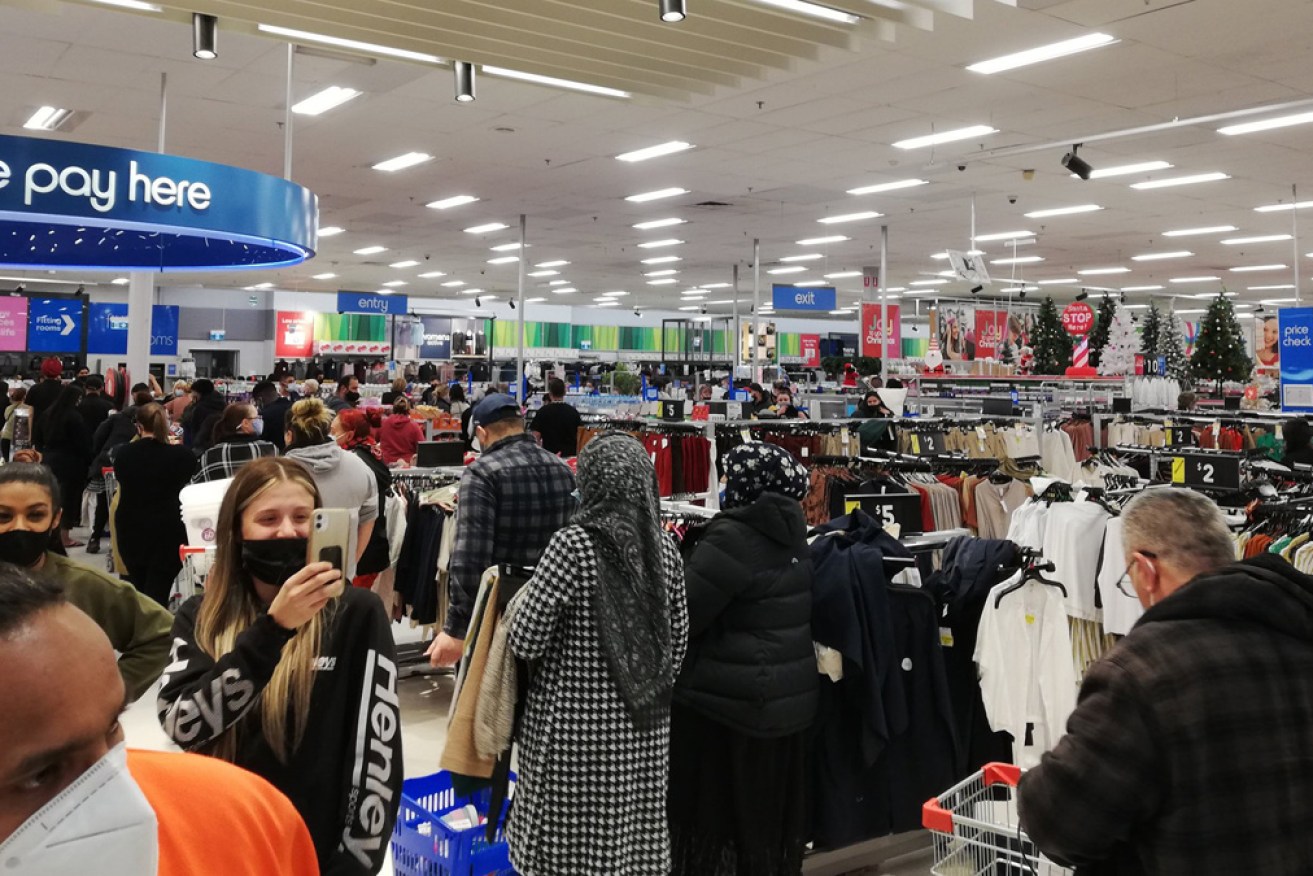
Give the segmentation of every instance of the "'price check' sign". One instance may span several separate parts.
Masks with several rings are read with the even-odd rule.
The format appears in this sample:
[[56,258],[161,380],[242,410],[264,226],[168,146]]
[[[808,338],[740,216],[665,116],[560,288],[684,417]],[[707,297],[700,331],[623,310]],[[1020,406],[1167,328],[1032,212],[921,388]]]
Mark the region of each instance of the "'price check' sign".
[[1197,453],[1191,454],[1175,455],[1171,457],[1171,483],[1184,486],[1204,488],[1238,490],[1241,484],[1240,457]]
[[859,509],[870,515],[883,527],[897,523],[902,534],[923,532],[924,528],[922,521],[920,495],[915,493],[848,494],[844,500],[845,514],[850,514]]

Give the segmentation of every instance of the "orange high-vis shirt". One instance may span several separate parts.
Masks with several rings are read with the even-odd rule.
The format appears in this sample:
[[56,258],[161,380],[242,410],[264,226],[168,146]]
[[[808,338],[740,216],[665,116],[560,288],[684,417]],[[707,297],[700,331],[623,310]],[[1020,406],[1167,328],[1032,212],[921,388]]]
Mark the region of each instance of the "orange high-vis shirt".
[[238,876],[242,874],[276,874],[280,876],[318,876],[320,871],[313,843],[304,822],[285,795],[259,776],[220,760],[202,755],[129,750],[127,759],[129,770],[154,810],[158,819],[159,863],[158,876]]

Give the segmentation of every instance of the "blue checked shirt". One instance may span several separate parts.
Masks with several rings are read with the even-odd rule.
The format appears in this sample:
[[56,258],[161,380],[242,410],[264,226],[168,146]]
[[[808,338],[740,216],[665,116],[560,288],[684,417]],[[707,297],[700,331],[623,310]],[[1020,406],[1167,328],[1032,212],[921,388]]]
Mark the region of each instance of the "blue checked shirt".
[[564,462],[541,448],[529,434],[507,437],[494,445],[466,470],[460,485],[455,543],[450,564],[449,607],[444,631],[455,638],[465,638],[482,574],[488,567],[503,563],[525,566],[533,566],[555,533],[569,522],[577,507],[574,475]]

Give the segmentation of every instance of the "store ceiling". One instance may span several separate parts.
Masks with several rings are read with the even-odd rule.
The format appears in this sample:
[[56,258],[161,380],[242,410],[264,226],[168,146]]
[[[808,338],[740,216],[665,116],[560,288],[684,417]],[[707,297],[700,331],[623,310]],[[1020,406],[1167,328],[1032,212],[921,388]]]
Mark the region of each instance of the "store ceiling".
[[[830,6],[869,17],[856,26],[825,23],[748,0],[690,0],[687,21],[663,25],[653,0],[462,0],[432,10],[419,3],[277,0],[260,6],[229,0],[195,4],[220,17],[219,58],[206,63],[192,58],[187,8],[140,14],[83,3],[5,1],[0,7],[0,117],[4,133],[19,134],[35,107],[49,104],[79,111],[73,125],[52,136],[126,147],[155,148],[161,71],[169,73],[168,151],[275,173],[282,172],[286,47],[256,27],[271,24],[434,54],[443,64],[370,58],[338,51],[297,54],[293,101],[335,84],[364,94],[318,117],[295,116],[293,178],[321,195],[322,222],[347,232],[321,241],[320,256],[297,269],[255,274],[166,276],[163,282],[318,290],[391,288],[414,296],[463,297],[440,283],[458,280],[506,299],[516,286],[517,264],[490,265],[491,247],[514,242],[519,213],[528,215],[529,264],[566,259],[558,274],[530,279],[527,294],[555,304],[586,305],[602,292],[625,290],[624,304],[675,309],[685,288],[730,282],[733,264],[742,263],[742,297],[751,300],[751,239],[761,238],[763,269],[782,267],[781,257],[822,253],[800,272],[763,276],[763,282],[812,280],[878,263],[880,224],[889,224],[889,286],[929,280],[948,265],[929,256],[946,248],[968,249],[974,199],[977,234],[1029,229],[1037,238],[1015,251],[1044,261],[990,267],[998,291],[1011,279],[1079,281],[1041,287],[1061,300],[1089,287],[1165,287],[1127,298],[1214,293],[1223,283],[1247,302],[1292,297],[1293,276],[1293,240],[1224,246],[1223,239],[1292,234],[1313,211],[1256,213],[1254,207],[1313,196],[1308,125],[1231,137],[1215,129],[1267,114],[1188,124],[1188,120],[1277,104],[1310,103],[1270,115],[1313,110],[1313,2],[1269,0],[1261,8],[1226,0],[1021,0],[1016,8],[994,0],[831,0]],[[474,104],[453,101],[452,58],[625,89],[631,98],[601,97],[481,75]],[[965,65],[1095,31],[1109,33],[1118,44],[993,76],[970,72]],[[1094,168],[1150,161],[1170,161],[1172,169],[1085,182],[1071,178],[1058,161],[1077,141]],[[897,150],[898,140],[983,123],[999,133],[930,149]],[[673,140],[688,141],[694,149],[637,163],[617,162],[615,155]],[[1131,189],[1133,182],[1218,171],[1227,180],[1152,190]],[[413,150],[435,159],[395,174],[371,170],[373,164]],[[911,178],[929,181],[914,188],[854,197],[848,189]],[[638,205],[624,197],[666,187],[687,188],[688,194]],[[1237,232],[1164,239],[1168,229],[1234,225]],[[1102,211],[1028,219],[1027,212],[1088,204]],[[438,212],[424,204],[463,193],[481,200]],[[861,278],[837,278],[841,304],[857,300]],[[883,218],[824,225],[821,218],[871,210]],[[1298,254],[1302,277],[1313,271],[1312,228]],[[643,232],[632,225],[669,216],[687,224]],[[645,271],[676,269],[675,284],[649,285]],[[1010,243],[982,243],[990,261],[1013,255]],[[1134,256],[1173,251],[1192,255],[1159,261],[1132,261]],[[919,288],[940,294],[969,294],[964,283]],[[491,221],[512,227],[483,235],[461,231]],[[803,247],[794,241],[832,235],[851,240]],[[655,250],[637,245],[665,237],[685,242]],[[567,280],[576,293],[552,295],[550,280]],[[681,261],[645,267],[639,260],[669,254]],[[1080,275],[1078,271],[1115,267],[1129,273]],[[353,252],[373,244],[388,251],[363,257]],[[730,290],[714,289],[707,302],[731,299]]]

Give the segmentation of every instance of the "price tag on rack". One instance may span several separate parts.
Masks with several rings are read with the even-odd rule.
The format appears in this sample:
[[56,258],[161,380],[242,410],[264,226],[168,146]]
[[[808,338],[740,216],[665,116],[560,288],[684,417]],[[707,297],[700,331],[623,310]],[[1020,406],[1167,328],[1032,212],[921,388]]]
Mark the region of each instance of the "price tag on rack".
[[904,534],[924,532],[921,514],[921,503],[919,493],[861,493],[847,495],[844,500],[845,515],[859,509],[867,513],[882,526],[897,524]]
[[1239,490],[1241,482],[1240,457],[1197,453],[1171,456],[1171,483],[1180,485],[1208,489],[1220,489]]
[[933,432],[913,433],[911,437],[911,450],[914,455],[927,456],[933,456],[946,453],[946,436],[943,431]]

